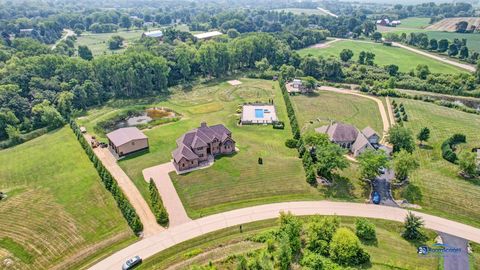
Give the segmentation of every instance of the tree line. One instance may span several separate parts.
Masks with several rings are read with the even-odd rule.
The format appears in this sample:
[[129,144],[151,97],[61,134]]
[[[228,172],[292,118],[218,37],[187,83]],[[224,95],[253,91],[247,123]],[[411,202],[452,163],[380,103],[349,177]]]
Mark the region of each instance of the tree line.
[[135,210],[119,187],[116,181],[110,173],[101,162],[94,153],[91,147],[87,141],[84,137],[75,121],[70,121],[70,126],[90,160],[93,164],[99,175],[105,187],[113,196],[116,202],[118,207],[122,213],[128,224],[134,233],[139,234],[143,229],[143,225],[140,219]]

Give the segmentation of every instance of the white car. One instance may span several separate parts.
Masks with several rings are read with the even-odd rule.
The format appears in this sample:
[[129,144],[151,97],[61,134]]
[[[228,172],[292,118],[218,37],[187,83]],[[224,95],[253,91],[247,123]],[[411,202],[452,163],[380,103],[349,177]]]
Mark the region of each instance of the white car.
[[132,269],[142,263],[142,259],[138,256],[136,256],[132,258],[127,260],[122,266],[122,270],[128,270]]

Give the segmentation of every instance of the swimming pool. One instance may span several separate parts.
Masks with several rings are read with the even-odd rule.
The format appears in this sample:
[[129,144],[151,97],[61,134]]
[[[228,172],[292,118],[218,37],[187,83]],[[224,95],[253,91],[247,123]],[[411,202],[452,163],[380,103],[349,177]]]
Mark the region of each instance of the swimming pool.
[[258,118],[264,118],[264,110],[262,109],[255,109],[255,117]]

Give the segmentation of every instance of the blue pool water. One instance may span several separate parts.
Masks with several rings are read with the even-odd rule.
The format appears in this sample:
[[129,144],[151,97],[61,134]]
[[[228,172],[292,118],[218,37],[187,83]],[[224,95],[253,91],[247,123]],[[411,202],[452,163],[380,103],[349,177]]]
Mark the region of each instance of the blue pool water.
[[255,109],[255,117],[258,118],[264,118],[264,110],[262,109]]

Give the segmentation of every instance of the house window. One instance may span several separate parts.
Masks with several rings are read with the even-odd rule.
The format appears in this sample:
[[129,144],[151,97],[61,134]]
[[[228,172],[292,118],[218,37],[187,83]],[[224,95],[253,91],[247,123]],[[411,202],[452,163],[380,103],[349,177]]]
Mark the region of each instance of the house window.
[[135,142],[133,140],[131,144],[134,145],[135,145]]
[[191,162],[192,166],[194,163],[192,160]]

